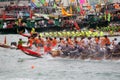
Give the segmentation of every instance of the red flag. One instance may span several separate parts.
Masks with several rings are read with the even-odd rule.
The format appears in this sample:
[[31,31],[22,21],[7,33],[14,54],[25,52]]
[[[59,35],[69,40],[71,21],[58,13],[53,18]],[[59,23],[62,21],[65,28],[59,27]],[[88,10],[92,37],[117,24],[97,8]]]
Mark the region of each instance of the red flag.
[[3,20],[6,20],[6,14],[4,10],[3,13],[3,17],[2,15]]
[[78,24],[76,23],[78,22],[74,22],[74,25],[77,30],[80,30],[80,28]]
[[32,10],[30,10],[30,19],[32,19],[33,13],[32,15]]

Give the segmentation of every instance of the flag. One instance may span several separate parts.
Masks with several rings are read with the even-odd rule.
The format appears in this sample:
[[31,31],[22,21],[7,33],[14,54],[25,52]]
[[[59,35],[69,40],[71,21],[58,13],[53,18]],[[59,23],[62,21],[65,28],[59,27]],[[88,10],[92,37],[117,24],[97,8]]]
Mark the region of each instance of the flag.
[[75,0],[70,0],[70,2],[75,2]]
[[70,14],[72,14],[72,6],[70,6]]
[[82,4],[86,3],[86,0],[80,0],[80,4]]
[[31,2],[30,3],[32,8],[40,7],[40,4],[45,4],[46,1],[44,0],[31,0]]
[[75,25],[76,30],[80,30],[80,28],[78,24],[76,23],[78,22],[74,22],[74,27]]
[[62,15],[66,15],[67,13],[63,7],[62,8]]
[[40,2],[36,3],[36,6],[39,7],[40,7]]
[[32,8],[36,8],[37,6],[38,1],[34,0],[30,0],[32,1],[30,3]]
[[110,23],[111,16],[110,12],[109,14],[108,12],[108,19],[107,19]]
[[53,7],[56,8],[58,6],[54,3]]
[[80,7],[78,5],[77,10],[77,12],[80,12]]
[[62,8],[62,15],[67,16],[71,16],[73,15],[68,13],[68,11],[67,13],[63,7]]
[[39,1],[43,4],[45,4],[45,0],[41,0]]

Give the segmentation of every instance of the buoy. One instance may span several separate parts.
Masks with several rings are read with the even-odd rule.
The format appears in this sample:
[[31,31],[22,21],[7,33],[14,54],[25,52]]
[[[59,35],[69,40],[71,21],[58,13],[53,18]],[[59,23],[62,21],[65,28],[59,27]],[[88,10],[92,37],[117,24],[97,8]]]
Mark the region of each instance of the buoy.
[[35,67],[36,66],[32,65],[31,68],[34,69]]

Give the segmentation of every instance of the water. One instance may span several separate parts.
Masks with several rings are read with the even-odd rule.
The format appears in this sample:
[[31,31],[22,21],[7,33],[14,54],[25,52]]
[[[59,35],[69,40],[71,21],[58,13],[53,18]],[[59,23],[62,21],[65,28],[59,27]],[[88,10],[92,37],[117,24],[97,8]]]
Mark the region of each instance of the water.
[[[90,59],[84,60],[77,59],[61,58],[53,58],[49,56],[48,56],[44,58],[37,58],[30,56],[27,55],[18,50],[10,49],[0,48],[0,80],[92,80],[119,80],[120,78],[120,60],[114,61],[116,60],[103,60],[99,61],[95,60],[88,60]],[[21,38],[21,36],[15,35],[0,35],[0,42],[3,42],[4,40],[4,36],[8,37],[7,38],[7,42],[8,44],[13,41],[18,41],[19,38]],[[22,40],[27,40],[27,39],[22,37],[24,39]],[[112,37],[111,40],[113,39]]]

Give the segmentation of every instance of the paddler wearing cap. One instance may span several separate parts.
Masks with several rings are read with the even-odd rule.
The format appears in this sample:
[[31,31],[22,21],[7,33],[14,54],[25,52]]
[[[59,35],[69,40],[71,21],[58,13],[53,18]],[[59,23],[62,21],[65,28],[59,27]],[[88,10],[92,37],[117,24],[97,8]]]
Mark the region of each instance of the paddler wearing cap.
[[18,47],[17,45],[18,49],[21,49],[23,47],[23,43],[24,43],[26,42],[21,40],[23,39],[21,37],[18,42]]

